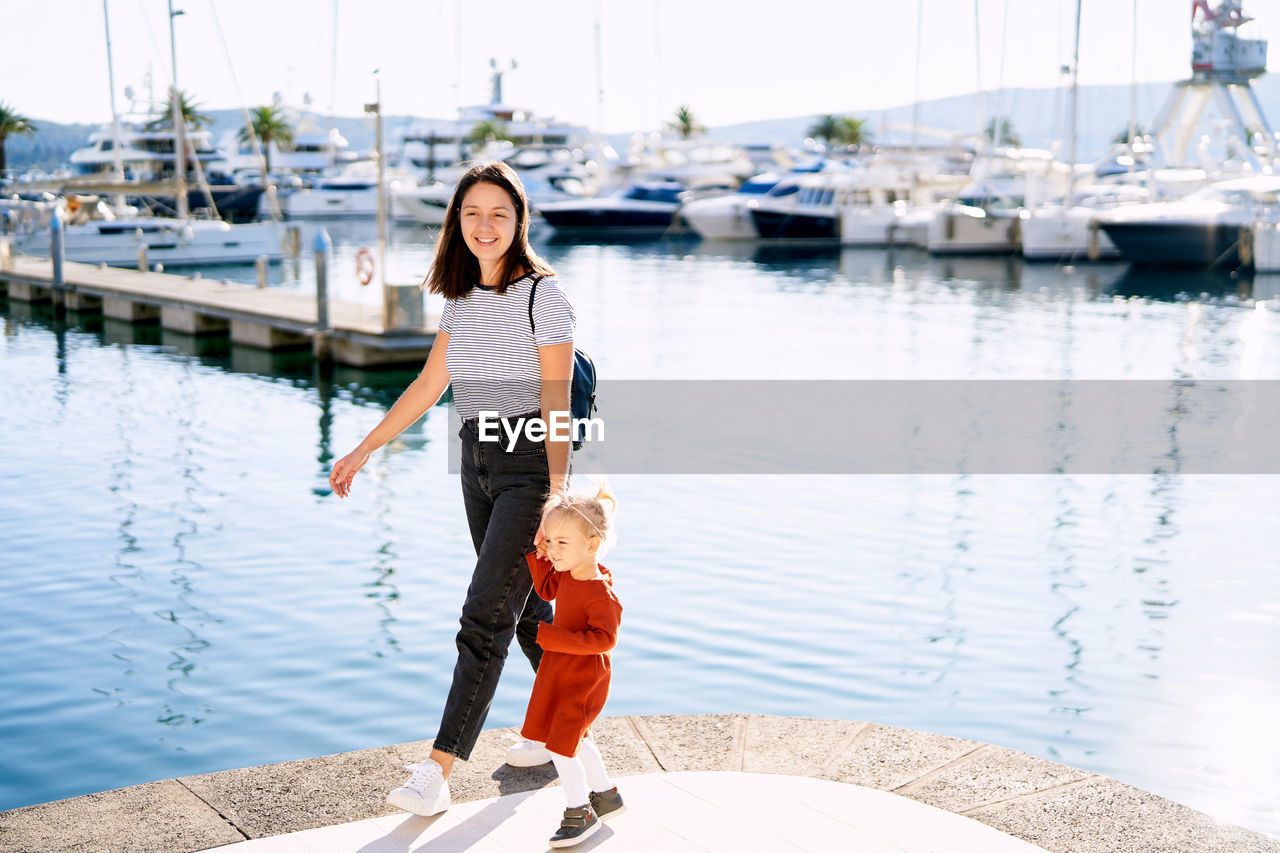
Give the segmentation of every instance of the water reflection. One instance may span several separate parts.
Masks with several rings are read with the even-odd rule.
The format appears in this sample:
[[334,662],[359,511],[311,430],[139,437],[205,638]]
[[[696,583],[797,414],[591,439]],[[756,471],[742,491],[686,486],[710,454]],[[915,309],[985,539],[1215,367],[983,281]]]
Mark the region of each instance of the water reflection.
[[1126,266],[1104,292],[1123,297],[1140,297],[1160,301],[1183,301],[1205,297],[1216,298],[1229,297],[1245,299],[1252,297],[1252,278],[1246,274],[1217,270],[1204,270],[1156,267]]

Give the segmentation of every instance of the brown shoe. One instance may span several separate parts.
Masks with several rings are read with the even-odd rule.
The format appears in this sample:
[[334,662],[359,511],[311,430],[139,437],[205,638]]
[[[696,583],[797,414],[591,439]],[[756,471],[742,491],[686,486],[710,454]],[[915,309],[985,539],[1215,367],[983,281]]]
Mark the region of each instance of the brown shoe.
[[574,846],[583,841],[600,828],[600,821],[589,804],[578,807],[566,809],[560,828],[549,840],[549,847],[558,848]]

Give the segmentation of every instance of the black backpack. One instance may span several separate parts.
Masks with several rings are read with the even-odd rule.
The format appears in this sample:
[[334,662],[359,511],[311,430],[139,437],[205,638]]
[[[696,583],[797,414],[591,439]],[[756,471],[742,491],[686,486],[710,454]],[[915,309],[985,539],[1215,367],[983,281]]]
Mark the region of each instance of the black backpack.
[[[588,419],[597,408],[595,400],[596,380],[596,369],[591,357],[575,345],[573,375],[571,384],[570,407],[571,417],[575,422]],[[537,285],[543,276],[534,276],[532,282],[528,307],[528,313],[531,331],[536,331],[533,316],[533,308]],[[581,432],[574,430],[573,450],[580,450],[584,442],[580,436],[585,435],[585,430]]]

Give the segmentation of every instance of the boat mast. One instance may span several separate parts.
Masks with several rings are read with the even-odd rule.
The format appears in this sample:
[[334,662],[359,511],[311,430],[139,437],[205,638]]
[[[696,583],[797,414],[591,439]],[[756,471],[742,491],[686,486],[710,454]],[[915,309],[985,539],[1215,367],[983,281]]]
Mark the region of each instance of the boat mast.
[[975,40],[976,75],[977,89],[977,107],[978,129],[977,141],[975,145],[975,152],[985,146],[985,96],[982,84],[982,55],[980,41],[980,0],[974,0]]
[[918,181],[918,153],[917,142],[919,121],[921,61],[922,52],[923,8],[924,0],[917,0],[917,25],[915,67],[913,91],[911,140],[910,156],[911,160],[911,200],[915,201],[915,193]]
[[[110,92],[110,102],[112,114],[112,128],[114,172],[116,181],[124,181],[124,174],[121,127],[115,98],[114,75],[107,0],[103,0],[104,22],[105,29],[108,66],[108,76]],[[117,207],[124,207],[124,195],[116,194]]]
[[1132,172],[1136,169],[1135,145],[1136,125],[1137,60],[1138,28],[1138,0],[1133,0],[1133,33],[1131,59],[1131,81],[1130,88],[1128,134],[1130,161],[1127,171]]
[[1074,195],[1077,149],[1078,87],[1078,72],[1081,12],[1082,0],[1076,0],[1074,42],[1071,69],[1071,94],[1070,133],[1068,165],[1069,170],[1065,203],[1063,207],[1064,211],[1074,205]]
[[337,145],[334,136],[336,129],[336,97],[339,12],[339,0],[333,0],[333,17],[331,65],[331,85],[329,110],[330,114],[330,131],[328,137],[329,166],[331,170],[336,167]]
[[185,14],[180,10],[175,13],[172,0],[168,0],[169,19],[171,43],[171,58],[173,69],[171,92],[171,111],[175,132],[175,160],[176,214],[179,219],[189,219],[189,212],[185,179],[186,158],[185,127],[180,108],[176,56],[176,41],[174,33],[174,18],[180,14]]

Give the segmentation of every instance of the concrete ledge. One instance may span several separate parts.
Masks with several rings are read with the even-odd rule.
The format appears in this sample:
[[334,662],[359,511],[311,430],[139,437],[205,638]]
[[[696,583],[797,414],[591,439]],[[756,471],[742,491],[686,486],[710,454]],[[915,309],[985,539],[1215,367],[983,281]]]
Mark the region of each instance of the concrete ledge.
[[9,283],[8,294],[10,299],[23,302],[34,303],[46,303],[52,301],[52,292],[49,286],[39,286],[26,281],[13,280]]
[[273,327],[269,324],[233,319],[230,322],[230,335],[233,343],[267,350],[304,349],[311,347],[311,339],[308,335]]
[[131,323],[140,323],[157,322],[160,318],[160,310],[159,306],[124,298],[108,296],[103,296],[103,312],[105,317]]
[[[1280,842],[1096,774],[978,742],[863,722],[745,715],[612,717],[598,721],[594,732],[612,774],[619,777],[678,771],[727,770],[814,777],[884,790],[971,818],[1049,850],[1064,853],[1142,853],[1160,851],[1231,851],[1235,853],[1280,853]],[[233,842],[400,813],[382,803],[386,792],[404,781],[404,765],[427,755],[429,740],[357,752],[187,777],[0,813],[0,853],[140,850],[195,851]],[[458,763],[450,780],[454,801],[460,803],[544,788],[556,781],[553,768],[515,769],[502,764],[506,747],[520,739],[515,729],[495,729],[484,732],[469,762]]]
[[179,307],[163,305],[160,312],[161,324],[164,328],[183,333],[196,336],[203,335],[226,334],[229,330],[229,323],[226,319]]
[[73,290],[68,290],[64,294],[66,310],[80,313],[100,313],[103,309],[103,301],[102,297]]

